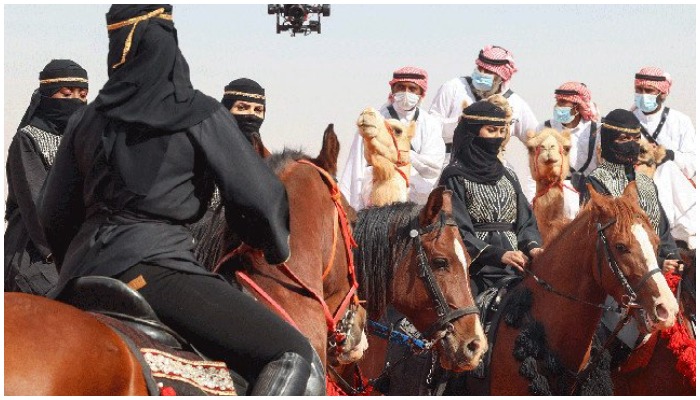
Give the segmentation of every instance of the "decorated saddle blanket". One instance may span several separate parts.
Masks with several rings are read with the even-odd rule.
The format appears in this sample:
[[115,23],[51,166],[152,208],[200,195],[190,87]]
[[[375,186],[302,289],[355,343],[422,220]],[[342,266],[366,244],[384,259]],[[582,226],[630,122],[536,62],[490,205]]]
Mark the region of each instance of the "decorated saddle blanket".
[[244,379],[229,370],[225,363],[207,360],[201,356],[192,352],[173,349],[152,339],[132,326],[116,319],[96,313],[92,313],[94,317],[117,332],[131,348],[135,356],[141,363],[147,383],[150,395],[235,395],[245,392],[247,384]]

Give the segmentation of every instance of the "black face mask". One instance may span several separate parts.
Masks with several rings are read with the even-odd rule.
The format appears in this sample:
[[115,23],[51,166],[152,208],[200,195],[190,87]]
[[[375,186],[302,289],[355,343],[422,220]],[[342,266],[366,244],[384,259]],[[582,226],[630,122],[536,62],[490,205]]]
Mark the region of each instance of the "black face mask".
[[505,138],[486,138],[478,136],[474,138],[473,143],[476,146],[482,149],[484,153],[495,157],[499,154],[501,146]]
[[86,105],[86,102],[80,99],[71,98],[69,99],[65,99],[46,97],[42,96],[37,112],[42,117],[48,122],[49,122],[56,126],[58,133],[62,134],[66,127],[69,117],[75,112]]
[[259,131],[264,119],[257,116],[253,114],[243,114],[241,115],[233,114],[237,122],[239,127],[244,134],[249,138],[251,134]]
[[601,154],[604,159],[612,163],[626,165],[635,165],[638,161],[640,150],[640,146],[639,142],[633,141],[629,141],[625,143],[614,143],[616,142],[608,143],[606,147],[602,145]]

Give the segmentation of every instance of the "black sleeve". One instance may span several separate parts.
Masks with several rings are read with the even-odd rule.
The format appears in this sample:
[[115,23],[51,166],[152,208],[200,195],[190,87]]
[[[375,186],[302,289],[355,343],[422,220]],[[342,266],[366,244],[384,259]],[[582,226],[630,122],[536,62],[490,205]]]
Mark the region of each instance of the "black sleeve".
[[584,183],[590,183],[591,185],[598,193],[606,195],[610,195],[606,187],[597,179],[591,176],[587,176],[580,192],[580,204],[582,208],[590,199],[590,194],[587,185]]
[[517,207],[516,230],[518,245],[518,249],[528,255],[530,251],[535,248],[541,247],[542,240],[538,228],[536,219],[529,204],[515,175],[507,171],[506,173],[512,183],[517,195]]
[[240,130],[232,115],[222,107],[207,119],[190,129],[192,136],[205,155],[210,168],[213,172],[216,184],[220,191],[226,210],[226,217],[230,227],[240,235],[242,240],[251,246],[263,250],[267,261],[272,264],[280,264],[290,257],[289,240],[289,209],[286,191],[281,182],[254,151],[252,147]]
[[478,261],[481,265],[502,266],[501,259],[506,250],[502,248],[488,244],[477,237],[473,228],[473,224],[466,207],[465,194],[465,189],[458,176],[452,176],[444,182],[446,188],[452,191],[452,212],[465,245],[473,262]]
[[[670,230],[670,224],[663,208],[659,202],[658,206],[660,211],[659,232],[660,241],[658,251],[658,257],[659,265],[662,265],[664,260],[669,259],[680,260],[680,255],[674,240],[671,235]],[[658,190],[655,186],[656,193],[656,197],[658,200]]]
[[79,169],[75,152],[74,140],[75,136],[75,127],[82,115],[82,111],[78,111],[70,119],[57,152],[55,161],[47,178],[42,192],[39,215],[46,239],[52,251],[56,265],[59,270],[71,241],[78,232],[85,219],[85,208],[83,200],[83,179]]
[[34,141],[26,132],[18,131],[11,144],[8,154],[8,178],[12,183],[21,217],[31,240],[45,259],[50,253],[49,245],[46,240],[39,220],[38,207],[40,192],[48,173],[39,149],[35,145]]

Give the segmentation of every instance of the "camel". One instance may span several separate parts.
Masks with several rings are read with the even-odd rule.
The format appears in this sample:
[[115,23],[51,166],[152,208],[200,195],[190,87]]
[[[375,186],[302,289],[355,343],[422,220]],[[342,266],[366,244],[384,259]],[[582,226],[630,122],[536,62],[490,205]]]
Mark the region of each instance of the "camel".
[[408,125],[393,119],[384,119],[380,113],[372,108],[367,108],[360,115],[357,121],[359,132],[363,139],[364,155],[366,160],[372,167],[372,184],[363,184],[362,195],[369,206],[382,206],[397,202],[408,202],[408,197],[410,169],[410,152],[411,140],[415,134],[415,120]]
[[635,168],[636,172],[642,173],[653,179],[658,166],[664,158],[666,153],[665,147],[658,145],[655,146],[649,142],[646,138],[642,137],[640,140],[640,151],[638,164]]
[[533,209],[545,247],[557,236],[561,229],[573,219],[578,211],[578,192],[565,180],[570,167],[569,152],[571,147],[570,130],[565,130],[561,132],[551,128],[545,128],[538,132],[528,132],[526,145],[528,149],[531,174],[536,183],[537,192],[533,200]]

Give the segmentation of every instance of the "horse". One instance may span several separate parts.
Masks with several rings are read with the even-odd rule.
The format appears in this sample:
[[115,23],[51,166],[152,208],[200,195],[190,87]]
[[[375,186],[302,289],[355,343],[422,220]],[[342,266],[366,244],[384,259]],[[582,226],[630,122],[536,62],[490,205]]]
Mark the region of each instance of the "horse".
[[[407,318],[422,335],[428,346],[436,355],[442,368],[453,372],[467,371],[476,368],[488,347],[472,296],[467,269],[469,258],[452,216],[451,192],[439,186],[432,191],[425,206],[398,202],[384,207],[371,207],[360,211],[355,229],[355,238],[358,244],[357,263],[362,298],[366,300],[367,310],[370,318],[377,320],[385,313],[388,304]],[[372,348],[359,363],[363,375],[377,377],[383,370],[386,344],[373,340],[371,345],[379,344],[379,351]],[[339,373],[347,380],[352,381],[356,366],[349,366]],[[355,385],[346,383],[346,387]]]
[[364,155],[366,160],[372,167],[372,182],[363,182],[362,197],[367,199],[366,204],[376,206],[386,205],[396,201],[407,202],[408,198],[410,167],[410,155],[411,140],[415,134],[415,120],[407,126],[394,119],[384,119],[382,115],[373,108],[369,108],[362,111],[357,121],[359,132],[363,139]]
[[198,260],[209,269],[214,269],[233,283],[242,285],[265,304],[295,326],[308,338],[320,357],[323,365],[351,362],[359,358],[367,346],[364,331],[365,312],[354,295],[357,286],[354,282],[354,272],[350,247],[353,243],[347,220],[355,215],[346,216],[349,206],[326,169],[336,171],[339,144],[331,123],[324,132],[323,145],[318,157],[312,158],[298,151],[286,149],[281,153],[273,154],[263,159],[284,184],[290,204],[290,239],[291,257],[284,266],[274,266],[266,263],[261,253],[242,244],[225,223],[225,208],[219,207],[212,215],[205,230],[204,239],[196,244],[195,253],[203,256]]
[[578,193],[566,180],[570,165],[569,152],[571,145],[570,130],[565,130],[561,132],[551,128],[545,128],[538,132],[528,132],[526,144],[528,151],[530,171],[536,183],[536,193],[531,204],[543,241],[545,248],[575,216],[578,210]]
[[666,279],[675,290],[679,299],[680,311],[676,324],[669,329],[655,333],[643,344],[632,352],[629,359],[618,368],[611,371],[615,395],[638,396],[680,395],[687,396],[695,395],[695,381],[696,377],[695,362],[695,310],[696,306],[695,291],[696,270],[695,265],[695,250],[682,250],[681,255],[684,262],[684,270],[681,274],[665,273]]
[[[5,297],[5,395],[145,395],[149,393],[140,365],[118,334],[87,313],[71,306],[50,299],[18,293],[7,293]],[[300,330],[309,332],[310,341],[322,344],[316,348],[320,357],[325,359],[328,321],[322,305],[305,290],[325,294],[325,302],[331,309],[348,298],[352,299],[353,288],[351,264],[347,246],[353,239],[344,236],[343,222],[337,219],[342,212],[333,199],[343,200],[333,186],[314,166],[279,157],[282,176],[289,197],[292,257],[289,261],[295,276],[301,278],[308,286],[304,289],[275,266],[263,265],[258,262],[251,267],[256,269],[260,286],[274,286],[268,291],[290,304],[288,311],[293,314]],[[337,324],[341,335],[334,335],[338,352],[356,358],[363,336],[364,310],[354,305]],[[320,158],[337,155],[337,139],[334,134],[328,132]],[[257,260],[259,253],[254,250],[239,252],[239,258]],[[322,284],[321,277],[325,267],[327,276]],[[222,251],[231,250],[221,246]]]
[[598,194],[589,184],[591,199],[576,217],[526,269],[523,281],[507,294],[499,310],[501,323],[493,322],[489,341],[492,348],[489,379],[484,381],[473,377],[463,377],[454,384],[451,390],[463,393],[501,395],[571,394],[592,389],[595,368],[605,363],[603,356],[591,356],[592,339],[606,305],[602,304],[608,295],[629,309],[634,316],[640,331],[651,332],[671,327],[678,312],[678,305],[658,268],[655,256],[659,240],[638,203],[636,183],[632,181],[619,199]]

